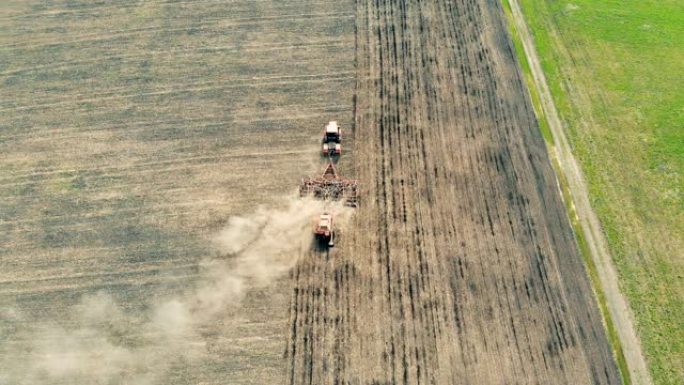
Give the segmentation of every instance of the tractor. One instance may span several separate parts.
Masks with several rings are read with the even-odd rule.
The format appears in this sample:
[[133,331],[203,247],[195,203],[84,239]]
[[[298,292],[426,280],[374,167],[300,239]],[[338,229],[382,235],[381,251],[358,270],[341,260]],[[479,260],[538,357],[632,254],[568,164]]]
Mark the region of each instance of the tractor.
[[325,156],[339,156],[341,153],[341,130],[338,125],[336,121],[330,121],[325,127],[322,139],[322,154]]
[[314,228],[314,235],[319,245],[327,245],[327,247],[334,247],[334,241],[335,233],[333,225],[333,216],[329,213],[325,212],[320,215],[315,223]]

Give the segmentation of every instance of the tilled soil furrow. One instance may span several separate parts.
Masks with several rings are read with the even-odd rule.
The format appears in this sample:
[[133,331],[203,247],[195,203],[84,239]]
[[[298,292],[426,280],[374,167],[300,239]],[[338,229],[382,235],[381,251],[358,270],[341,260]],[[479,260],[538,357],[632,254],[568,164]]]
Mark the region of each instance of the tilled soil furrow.
[[[355,103],[354,168],[364,193],[349,235],[337,258],[357,272],[329,286],[331,299],[347,297],[348,311],[333,332],[343,340],[323,346],[334,353],[318,350],[296,353],[320,362],[326,357],[344,362],[344,370],[330,377],[319,371],[297,383],[318,384],[567,384],[619,384],[620,379],[568,220],[507,32],[501,7],[497,1],[472,0],[423,2],[416,1],[358,0],[357,5],[357,77]],[[326,315],[332,310],[316,306]]]

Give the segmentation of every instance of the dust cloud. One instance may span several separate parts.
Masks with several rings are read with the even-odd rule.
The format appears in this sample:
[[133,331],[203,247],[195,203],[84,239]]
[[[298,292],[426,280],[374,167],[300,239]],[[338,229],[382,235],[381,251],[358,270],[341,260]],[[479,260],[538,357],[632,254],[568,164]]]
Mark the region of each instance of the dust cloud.
[[[315,216],[326,208],[321,201],[286,199],[281,209],[260,208],[249,216],[231,217],[224,228],[210,240],[218,256],[205,259],[200,266],[201,278],[195,286],[182,295],[158,300],[150,299],[148,310],[142,314],[134,314],[104,292],[85,296],[71,310],[69,327],[56,322],[39,325],[15,327],[11,332],[21,336],[14,344],[0,347],[0,384],[116,384],[149,385],[163,383],[165,376],[174,364],[193,365],[206,354],[206,340],[199,331],[225,315],[225,309],[238,308],[247,289],[265,285],[281,276],[294,266],[300,256],[311,247],[310,227]],[[0,318],[9,322],[0,322],[0,338],[11,331],[2,330],[7,325],[22,325],[22,314],[14,309],[0,310]],[[335,211],[345,212],[340,206]]]

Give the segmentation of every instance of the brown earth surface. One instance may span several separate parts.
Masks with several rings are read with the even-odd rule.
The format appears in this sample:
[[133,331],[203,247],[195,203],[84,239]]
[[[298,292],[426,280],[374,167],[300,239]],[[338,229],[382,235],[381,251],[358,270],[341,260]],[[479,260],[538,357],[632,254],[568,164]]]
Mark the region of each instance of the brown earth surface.
[[300,384],[617,384],[621,382],[543,142],[504,22],[502,9],[497,1],[455,1],[419,2],[361,1],[357,3],[357,75],[354,164],[365,191],[348,242],[330,256],[313,255],[298,266],[293,275],[296,284],[292,297],[289,383]]
[[[279,384],[286,367],[283,355],[287,330],[289,280],[286,273],[269,285],[246,283],[239,309],[228,309],[196,327],[191,337],[147,330],[156,307],[167,302],[194,300],[193,290],[209,281],[205,260],[224,261],[211,241],[233,215],[252,215],[259,205],[279,208],[295,194],[299,178],[319,170],[318,143],[325,122],[336,118],[344,128],[351,126],[354,82],[354,5],[352,1],[137,1],[5,1],[0,8],[0,384]],[[89,306],[102,316],[82,315]]]
[[[0,384],[132,383],[202,384],[455,384],[530,383],[614,384],[620,381],[515,58],[498,1],[252,1],[140,1],[82,2],[9,1],[0,12],[0,267]],[[363,201],[332,252],[279,250],[290,259],[255,259],[293,226],[282,218],[308,216],[306,207],[285,208],[300,176],[319,170],[317,142],[322,124],[333,118],[348,130],[340,170],[362,181]],[[254,229],[238,247],[217,248],[212,241],[217,234]],[[299,260],[288,276],[282,272]],[[265,203],[271,211],[255,211]]]

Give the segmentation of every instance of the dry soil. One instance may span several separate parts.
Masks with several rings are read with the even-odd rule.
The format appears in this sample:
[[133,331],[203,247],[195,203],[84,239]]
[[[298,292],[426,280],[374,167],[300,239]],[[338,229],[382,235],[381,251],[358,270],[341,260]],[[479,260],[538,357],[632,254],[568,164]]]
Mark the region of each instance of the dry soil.
[[[0,17],[0,241],[0,384],[128,383],[215,384],[616,384],[620,381],[507,33],[498,0],[445,1],[152,1],[82,2],[12,1],[4,5]],[[277,207],[283,198],[294,194],[298,177],[318,170],[317,141],[322,124],[336,118],[347,131],[340,171],[361,181],[363,196],[355,217],[343,228],[339,246],[330,252],[312,250],[301,257],[289,276],[248,288],[229,309],[192,331],[194,356],[170,349],[178,342],[154,340],[147,327],[159,304],[183,304],[189,289],[207,279],[201,260],[228,258],[209,243],[233,215],[249,215],[260,203]],[[162,357],[161,367],[140,368],[124,359],[137,351]],[[97,362],[97,368],[79,368],[80,362]],[[117,316],[108,323],[98,309]]]
[[375,1],[357,2],[357,74],[354,167],[365,192],[351,234],[341,249],[329,255],[313,255],[295,270],[291,313],[290,384],[615,384],[621,383],[545,148],[521,75],[498,1]]

